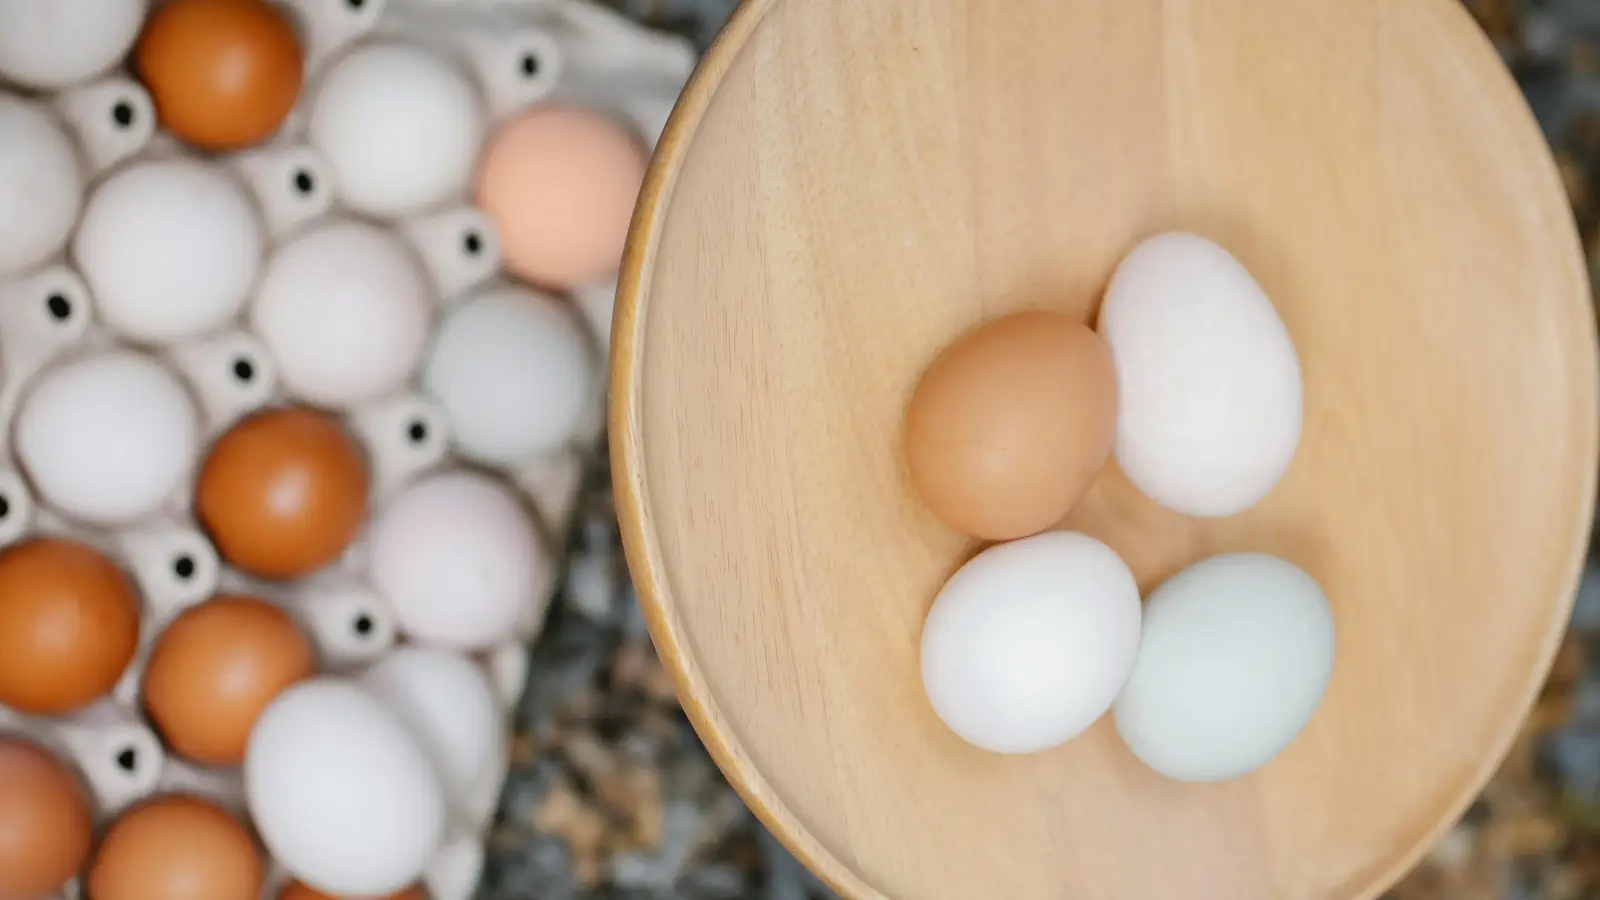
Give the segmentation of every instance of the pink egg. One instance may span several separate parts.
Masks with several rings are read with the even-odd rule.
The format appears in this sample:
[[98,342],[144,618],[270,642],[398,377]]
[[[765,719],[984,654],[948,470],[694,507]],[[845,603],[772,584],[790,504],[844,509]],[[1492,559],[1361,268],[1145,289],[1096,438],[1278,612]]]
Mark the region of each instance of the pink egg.
[[489,140],[480,168],[476,203],[494,220],[499,232],[505,267],[530,282],[556,288],[565,288],[608,275],[618,269],[634,204],[644,176],[647,155],[638,141],[623,125],[603,115],[567,106],[540,106],[505,126]]

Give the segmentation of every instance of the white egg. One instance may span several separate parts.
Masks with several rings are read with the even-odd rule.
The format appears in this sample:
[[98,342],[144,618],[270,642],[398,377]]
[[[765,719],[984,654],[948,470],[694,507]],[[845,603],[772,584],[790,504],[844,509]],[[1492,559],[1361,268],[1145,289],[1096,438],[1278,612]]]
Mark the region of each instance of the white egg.
[[353,681],[320,676],[287,688],[264,710],[249,738],[243,772],[247,805],[266,849],[296,878],[328,894],[356,897],[387,895],[414,884],[444,842],[446,820],[445,791],[427,755],[399,718]]
[[543,610],[550,563],[532,519],[518,498],[499,482],[471,472],[449,472],[426,477],[403,490],[374,520],[369,540],[371,578],[391,603],[402,631],[420,644],[466,650],[484,649],[511,636],[520,621]]
[[[32,268],[59,252],[65,246],[82,204],[85,181],[75,146],[60,125],[50,116],[31,104],[0,94],[0,178],[0,276]],[[5,0],[0,0],[0,10],[5,8]]]
[[146,16],[146,0],[0,0],[0,76],[30,88],[57,89],[83,82],[112,68],[130,52]]
[[14,432],[17,453],[44,503],[71,517],[97,524],[126,524],[150,514],[172,497],[195,463],[201,438],[199,418],[193,401],[178,378],[150,357],[133,351],[115,351],[62,364],[45,372],[22,401]]
[[400,718],[430,755],[450,798],[463,801],[477,792],[486,773],[490,771],[505,739],[501,713],[486,674],[480,666],[456,653],[420,647],[402,647],[367,671],[361,679],[363,686]]
[[1167,233],[1145,240],[1120,264],[1107,290],[1098,326],[1109,345],[1118,378],[1119,412],[1114,457],[1132,482],[1151,499],[1172,510],[1197,517],[1224,517],[1246,510],[1264,498],[1288,470],[1300,442],[1303,400],[1300,364],[1291,337],[1268,297],[1247,270],[1222,247],[1195,234]]
[[251,314],[252,325],[278,363],[280,382],[315,404],[344,407],[375,399],[401,386],[418,364],[427,342],[433,305],[425,274],[408,249],[389,233],[371,224],[336,220],[298,236],[280,249],[268,263]]
[[988,548],[960,568],[943,587],[928,614],[922,638],[921,668],[924,687],[935,712],[957,735],[980,748],[1004,754],[1027,754],[1057,746],[1079,735],[1106,712],[1127,677],[1138,649],[1141,615],[1138,588],[1126,564],[1113,550],[1094,538],[1070,532],[1050,532]]
[[463,194],[469,186],[484,128],[479,100],[465,74],[447,60],[419,48],[388,44],[373,44],[357,48],[337,62],[324,79],[312,103],[308,133],[310,141],[332,164],[338,193],[353,210],[383,219],[417,212]]
[[1184,570],[1153,591],[1146,605],[1143,639],[1131,677],[1114,705],[1115,726],[1130,749],[1151,768],[1175,780],[1213,783],[1254,772],[1284,750],[1306,727],[1320,703],[1332,673],[1335,625],[1326,599],[1315,579],[1290,563],[1262,553],[1211,557]]
[[435,341],[424,374],[426,389],[441,403],[449,417],[458,449],[468,458],[488,464],[513,465],[534,456],[562,448],[573,438],[597,388],[597,359],[586,332],[572,311],[557,299],[526,288],[500,288],[465,303],[447,316]]
[[217,328],[235,317],[243,309],[261,267],[266,237],[257,211],[243,188],[221,167],[194,159],[180,158],[137,162],[112,174],[91,193],[73,246],[75,258],[94,295],[100,320],[133,341],[163,344],[181,342]]

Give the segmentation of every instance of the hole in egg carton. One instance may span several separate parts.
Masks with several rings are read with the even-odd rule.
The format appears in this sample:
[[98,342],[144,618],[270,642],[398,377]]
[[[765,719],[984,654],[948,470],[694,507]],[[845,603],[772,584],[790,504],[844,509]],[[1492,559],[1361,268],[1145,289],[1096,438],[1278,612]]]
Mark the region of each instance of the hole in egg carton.
[[563,77],[553,96],[561,101],[606,110],[631,123],[648,146],[653,148],[698,58],[692,45],[686,40],[641,26],[614,11],[584,0],[553,0],[545,29],[557,40],[564,53]]
[[463,207],[403,222],[399,228],[423,264],[440,298],[447,302],[487,280],[497,272],[501,262],[499,238],[492,221],[481,211],[473,207]]
[[35,506],[29,536],[66,539],[88,546],[108,557],[133,580],[142,599],[139,642],[133,656],[104,702],[129,710],[139,709],[143,675],[150,653],[166,622],[184,610],[212,595],[217,587],[219,566],[213,549],[199,532],[179,522],[148,522],[121,532],[87,528],[65,518],[47,507]]
[[471,62],[492,116],[497,119],[513,115],[535,102],[552,99],[607,111],[628,122],[652,149],[698,57],[689,41],[644,27],[621,15],[585,0],[543,0],[442,4],[428,0],[395,0],[379,30],[388,35],[457,55]]
[[103,172],[142,151],[151,141],[156,129],[156,119],[152,100],[143,87],[128,78],[112,77],[60,94],[56,100],[56,109],[74,131],[85,157],[93,170]]
[[199,529],[181,522],[153,522],[117,532],[112,537],[116,556],[124,561],[139,586],[150,622],[164,623],[180,612],[206,599],[216,592],[219,584],[220,561],[215,550]]
[[34,501],[25,481],[19,473],[8,469],[0,469],[0,547],[8,546],[23,538],[28,532],[34,518]]
[[359,668],[383,656],[395,646],[398,636],[394,616],[376,589],[364,582],[340,573],[326,573],[294,587],[290,606],[316,645],[325,668],[332,671],[347,671]]
[[159,788],[167,762],[166,752],[156,734],[129,708],[114,702],[102,701],[68,718],[39,723],[34,730],[47,733],[51,742],[76,764],[96,801],[101,817],[108,817],[153,794]]
[[443,411],[432,400],[418,395],[400,395],[384,399],[355,410],[350,419],[351,426],[367,449],[373,472],[373,493],[380,498],[445,460],[450,442]]
[[0,389],[0,423],[8,428],[20,398],[35,375],[53,360],[85,341],[92,320],[90,294],[85,283],[77,273],[63,264],[49,266],[19,280],[0,286],[0,364],[4,371],[3,385]]
[[[385,33],[425,40],[436,34],[460,35],[473,33],[504,36],[522,33],[543,33],[560,49],[562,73],[578,69],[587,74],[625,75],[658,87],[660,92],[676,95],[696,63],[698,54],[688,40],[642,26],[616,11],[585,0],[523,0],[519,2],[469,2],[441,3],[436,0],[394,0],[382,28]],[[512,73],[525,74],[519,57],[511,55]],[[493,55],[489,47],[479,47],[482,56]]]
[[207,422],[208,433],[213,436],[220,434],[242,417],[268,403],[276,394],[276,370],[270,355],[261,340],[246,332],[229,332],[177,347],[170,352],[171,362],[182,372],[199,402]]
[[696,65],[697,55],[689,42],[671,34],[646,27],[609,8],[584,0],[552,0],[550,7],[550,26],[575,67],[599,71],[652,73],[668,79],[686,80]]
[[455,30],[458,53],[471,67],[484,97],[490,117],[495,120],[505,119],[549,97],[559,83],[563,67],[563,52],[555,38],[541,29],[522,27],[507,32],[488,27],[463,27]]
[[374,29],[383,17],[388,6],[387,0],[291,0],[291,4],[297,13],[301,24],[305,50],[306,72],[317,73],[331,59],[354,42]]
[[332,207],[334,199],[331,168],[323,157],[311,147],[298,145],[271,148],[238,154],[229,159],[235,170],[249,186],[261,212],[268,232],[275,237],[280,237],[300,226],[327,213]]

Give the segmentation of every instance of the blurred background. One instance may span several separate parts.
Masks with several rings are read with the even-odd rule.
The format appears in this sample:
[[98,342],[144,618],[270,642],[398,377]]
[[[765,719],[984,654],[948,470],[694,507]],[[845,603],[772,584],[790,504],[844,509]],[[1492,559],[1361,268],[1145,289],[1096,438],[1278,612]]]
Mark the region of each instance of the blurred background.
[[[518,715],[515,756],[480,900],[819,900],[833,897],[762,829],[710,762],[685,719],[650,643],[622,559],[604,459],[597,459],[585,495],[563,590],[535,653],[533,684]],[[1466,816],[1390,896],[1391,900],[1600,900],[1600,554],[1592,553],[1570,631],[1545,690],[1501,770]],[[1600,0],[1463,0],[1511,67],[1552,146],[1595,274],[1600,255]],[[638,20],[688,37],[704,49],[735,5],[734,0],[605,0]]]

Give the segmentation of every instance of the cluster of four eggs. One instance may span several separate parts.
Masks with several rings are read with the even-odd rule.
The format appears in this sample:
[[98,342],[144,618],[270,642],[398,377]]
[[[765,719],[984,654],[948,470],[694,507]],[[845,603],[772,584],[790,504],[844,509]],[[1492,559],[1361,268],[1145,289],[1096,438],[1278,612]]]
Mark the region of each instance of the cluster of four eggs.
[[[1143,605],[1134,573],[1113,547],[1089,534],[1055,529],[1096,486],[1114,456],[1122,477],[1157,504],[1192,520],[1232,517],[1262,502],[1288,472],[1299,448],[1303,416],[1302,373],[1295,346],[1275,307],[1249,272],[1221,246],[1197,235],[1173,232],[1146,239],[1124,258],[1108,284],[1095,330],[1070,315],[1038,311],[1007,316],[982,326],[950,346],[925,372],[908,411],[905,439],[909,475],[926,506],[947,525],[994,543],[948,579],[927,615],[922,638],[922,676],[932,708],[953,731],[972,744],[999,753],[1033,753],[1066,743],[1110,711],[1123,740],[1139,759],[1168,777],[1186,781],[1224,781],[1257,770],[1293,741],[1316,711],[1331,675],[1334,621],[1320,585],[1294,564],[1264,553],[1231,553],[1200,560],[1158,586]],[[1108,485],[1084,521],[1121,541],[1138,540],[1137,529],[1119,530],[1106,511],[1127,506]]]

